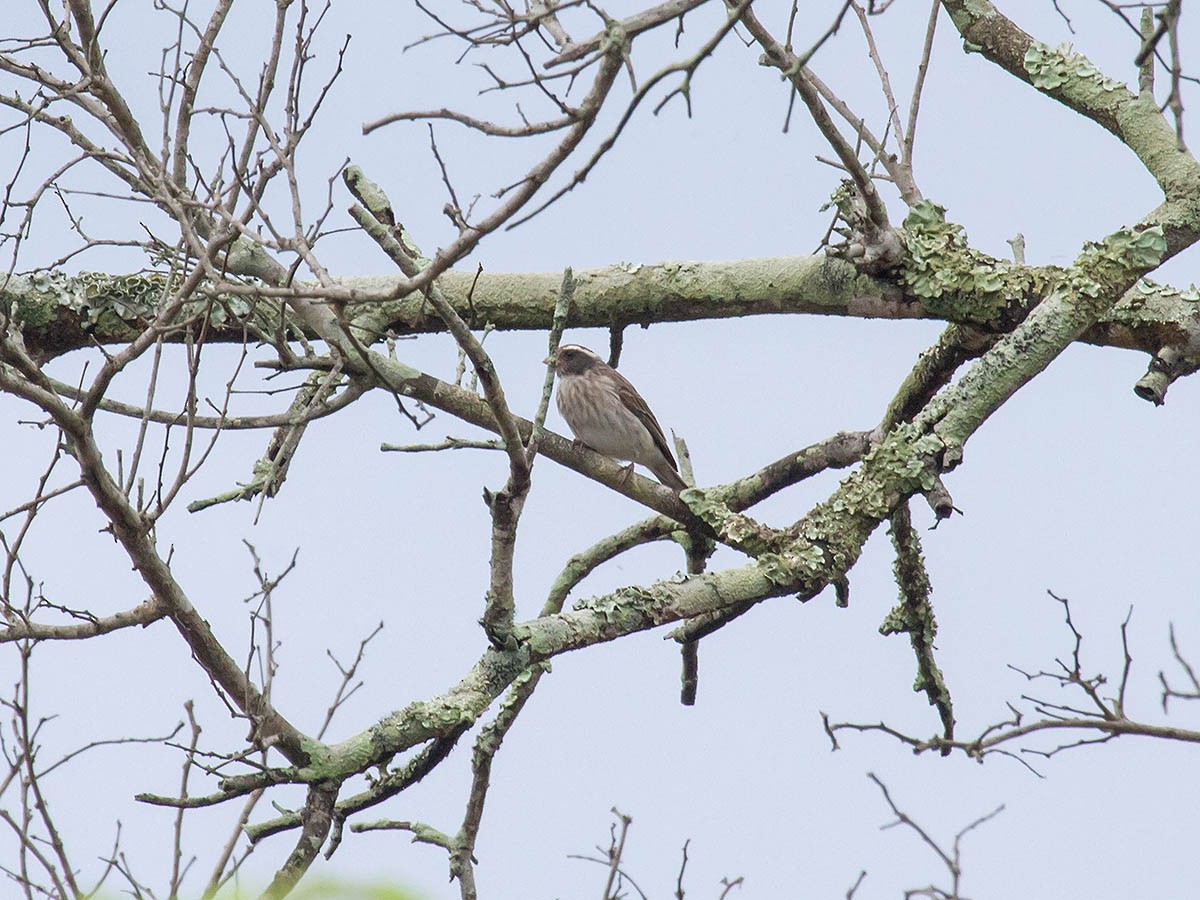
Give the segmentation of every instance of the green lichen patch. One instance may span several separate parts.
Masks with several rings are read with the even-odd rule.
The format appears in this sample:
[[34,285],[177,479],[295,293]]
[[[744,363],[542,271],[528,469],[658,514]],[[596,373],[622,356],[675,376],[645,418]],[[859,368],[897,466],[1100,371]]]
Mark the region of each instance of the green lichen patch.
[[631,611],[648,611],[654,609],[661,600],[669,599],[669,590],[661,598],[654,589],[628,585],[609,594],[578,600],[572,608],[576,610],[589,610],[608,618],[624,616]]
[[989,325],[1000,325],[1004,319],[1012,317],[1013,306],[1022,311],[1043,288],[1042,276],[1034,269],[988,256],[971,248],[962,227],[945,219],[945,208],[928,201],[922,201],[913,208],[904,221],[903,234],[908,253],[900,272],[901,280],[929,311],[940,317]]
[[1123,290],[1131,277],[1156,268],[1165,256],[1168,247],[1161,225],[1142,228],[1122,228],[1098,242],[1087,242],[1068,274],[1068,285],[1076,295],[1102,300],[1112,296],[1114,290]]
[[16,321],[24,328],[35,329],[45,327],[59,320],[64,310],[88,329],[121,336],[128,336],[137,332],[139,326],[151,317],[169,284],[167,277],[157,273],[140,273],[123,276],[84,272],[69,276],[58,272],[39,272],[11,279],[3,293],[4,305],[14,311]]
[[1125,91],[1125,85],[1108,77],[1085,56],[1074,51],[1069,43],[1055,49],[1039,42],[1033,42],[1025,53],[1023,63],[1033,85],[1041,90],[1056,91],[1066,86],[1086,86],[1106,92]]
[[901,604],[895,607],[889,612],[880,625],[878,630],[881,635],[888,636],[898,634],[904,634],[919,630],[921,623],[914,609],[907,605]]
[[1137,294],[1147,298],[1153,298],[1165,301],[1176,300],[1193,304],[1200,304],[1200,289],[1195,284],[1191,284],[1186,288],[1178,288],[1174,286],[1161,284],[1146,278],[1138,279],[1133,289]]
[[796,589],[805,582],[819,577],[823,582],[828,574],[823,570],[827,568],[827,560],[823,549],[817,545],[804,545],[797,543],[780,553],[764,553],[756,559],[757,566],[765,578],[773,584],[792,590]]
[[778,547],[782,536],[778,531],[762,524],[750,517],[731,511],[724,499],[701,490],[689,489],[684,498],[689,507],[696,515],[713,528],[723,542],[736,547],[753,556]]

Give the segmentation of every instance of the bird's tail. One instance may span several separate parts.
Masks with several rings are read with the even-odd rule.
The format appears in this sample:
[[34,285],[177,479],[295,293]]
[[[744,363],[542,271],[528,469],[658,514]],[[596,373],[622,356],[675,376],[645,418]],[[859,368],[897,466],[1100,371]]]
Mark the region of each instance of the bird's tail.
[[683,490],[688,486],[673,466],[665,460],[663,460],[651,467],[651,471],[660,482],[677,493]]

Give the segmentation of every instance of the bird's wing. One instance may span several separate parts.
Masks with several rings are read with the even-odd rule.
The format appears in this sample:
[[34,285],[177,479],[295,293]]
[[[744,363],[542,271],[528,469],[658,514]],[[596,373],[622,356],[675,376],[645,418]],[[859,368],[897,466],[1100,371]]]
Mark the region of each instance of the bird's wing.
[[643,425],[649,433],[654,443],[662,453],[673,469],[678,470],[672,451],[657,420],[644,400],[631,383],[620,373],[614,369],[609,369],[617,382],[619,398]]

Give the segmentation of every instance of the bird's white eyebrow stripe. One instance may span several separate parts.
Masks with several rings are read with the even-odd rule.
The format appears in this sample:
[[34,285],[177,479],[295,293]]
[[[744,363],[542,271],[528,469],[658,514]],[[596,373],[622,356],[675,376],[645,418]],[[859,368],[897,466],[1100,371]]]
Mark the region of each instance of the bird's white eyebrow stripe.
[[569,350],[578,351],[597,359],[602,359],[599,355],[590,349],[581,345],[573,344],[568,344],[560,346],[559,351]]

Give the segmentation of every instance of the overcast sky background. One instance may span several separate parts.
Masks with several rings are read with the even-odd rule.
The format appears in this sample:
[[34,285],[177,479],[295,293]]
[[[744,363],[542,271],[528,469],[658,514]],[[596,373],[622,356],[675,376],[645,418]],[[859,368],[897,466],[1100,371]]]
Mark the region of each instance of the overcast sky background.
[[[876,629],[895,601],[890,542],[881,528],[852,572],[850,609],[835,609],[830,592],[806,604],[774,599],[702,643],[698,705],[678,704],[678,648],[655,631],[557,659],[499,753],[477,853],[481,897],[599,897],[602,867],[568,858],[607,843],[612,805],[633,816],[625,866],[651,898],[672,896],[682,843],[689,838],[688,897],[717,897],[721,876],[746,878],[738,897],[840,897],[866,868],[858,898],[893,897],[947,875],[911,832],[878,829],[892,817],[866,772],[882,777],[904,809],[941,839],[1003,803],[1007,810],[964,842],[964,891],[974,897],[1179,896],[1197,882],[1200,796],[1193,748],[1132,738],[1035,762],[1043,780],[1013,760],[918,757],[878,735],[848,736],[832,755],[818,713],[934,735],[937,716],[911,688],[915,667],[906,637],[881,638]],[[1074,346],[976,434],[947,485],[964,514],[922,534],[940,623],[938,649],[963,738],[1006,715],[1005,703],[1035,690],[1007,666],[1048,670],[1071,652],[1071,638],[1047,589],[1070,598],[1090,669],[1120,674],[1119,625],[1132,605],[1130,716],[1159,719],[1157,671],[1168,666],[1167,624],[1174,621],[1182,647],[1200,661],[1194,530],[1200,389],[1194,379],[1177,383],[1159,410],[1132,394],[1148,360],[1133,353]],[[338,678],[325,650],[346,661],[379,620],[387,623],[360,670],[367,683],[334,720],[333,740],[454,684],[481,653],[489,526],[480,490],[502,486],[507,464],[500,453],[380,454],[378,445],[472,434],[442,415],[417,435],[386,396],[374,396],[310,427],[283,492],[264,506],[226,504],[192,516],[179,506],[158,531],[180,582],[235,655],[246,651],[246,598],[255,588],[246,540],[276,575],[298,549],[298,566],[276,595],[277,706],[301,728],[316,731]],[[812,157],[830,153],[798,107],[785,135],[786,87],[734,36],[694,78],[692,119],[677,101],[656,118],[645,108],[587,183],[527,225],[488,238],[473,259],[491,271],[535,271],[676,259],[721,259],[811,254],[829,223],[820,211],[838,176]],[[700,485],[724,482],[839,430],[872,427],[938,324],[791,316],[628,329],[621,366],[665,424],[688,440]],[[917,181],[983,251],[1009,256],[1006,239],[1023,232],[1030,263],[1069,263],[1085,242],[1135,221],[1160,202],[1153,180],[1114,138],[963,49],[943,16],[922,107],[916,154]],[[361,124],[397,110],[448,106],[511,119],[511,99],[474,95],[487,79],[446,40],[397,51],[435,26],[406,4],[342,4],[329,11],[311,78],[330,70],[343,34],[353,34],[344,70],[303,157],[314,215],[338,166],[349,157],[388,191],[398,215],[428,254],[453,236],[425,125],[397,125],[363,138]],[[167,733],[193,698],[209,749],[232,750],[243,739],[169,624],[37,649],[32,673],[36,713],[59,716],[42,733],[46,761],[92,739]],[[133,803],[134,792],[174,792],[182,755],[167,748],[100,748],[55,774],[50,784],[66,841],[85,870],[110,851],[117,822],[135,875],[160,889],[169,870],[171,812]],[[569,555],[645,515],[646,510],[545,459],[539,460],[518,546],[518,616],[534,616]],[[52,505],[29,540],[25,563],[50,600],[106,613],[136,605],[146,592],[84,495]],[[313,873],[400,884],[427,898],[458,897],[441,850],[383,833],[351,836]],[[1075,36],[1049,2],[1000,4],[1048,44],[1071,40],[1111,76],[1134,82],[1135,38],[1100,2],[1064,2]],[[147,4],[121,2],[110,15],[108,64],[143,116],[154,121],[159,34]],[[530,165],[533,145],[481,141],[453,124],[437,125],[438,143],[461,197],[492,193]],[[462,821],[473,733],[427,781],[362,818],[418,819],[452,833]],[[29,499],[30,478],[46,461],[54,435],[27,424],[31,408],[0,397],[1,510]],[[878,84],[851,19],[813,67],[882,132]],[[545,334],[495,334],[487,340],[515,410],[530,416],[540,393]],[[905,104],[928,7],[906,0],[873,22],[898,95]],[[247,479],[268,435],[227,433],[182,501],[215,495]],[[589,577],[574,598],[670,576],[684,564],[677,547],[663,543],[628,554]],[[238,805],[190,814],[186,826],[199,891]],[[370,240],[350,232],[319,245],[334,275],[391,274]],[[249,5],[227,29],[224,57],[250,78],[268,35]],[[832,472],[773,498],[752,513],[774,524],[793,521],[837,484]],[[450,339],[438,336],[398,344],[401,359],[447,378],[457,362]],[[62,219],[49,211],[37,221],[22,269],[54,259],[70,244]],[[247,869],[249,884],[263,885],[294,844],[291,834],[267,840]],[[109,204],[88,219],[98,235],[125,234],[149,213]],[[796,46],[825,31],[837,3],[802,4]],[[231,352],[207,348],[206,391],[217,399],[236,362]],[[634,58],[645,78],[670,48],[670,31],[636,42]],[[1178,287],[1199,280],[1193,252],[1160,271]],[[698,41],[724,14],[714,5],[688,16],[688,39]],[[143,260],[106,250],[78,265],[129,271]],[[132,403],[144,395],[144,366],[120,378],[113,394]],[[131,445],[133,424],[106,421],[106,454]],[[760,2],[758,16],[782,34],[788,5]],[[606,350],[606,332],[573,330],[566,339]],[[79,354],[51,367],[65,381],[79,377]],[[245,408],[282,408],[286,398],[246,398]],[[0,654],[3,677],[16,678],[15,647]],[[37,9],[23,2],[11,32],[20,34]],[[639,7],[624,1],[605,8],[619,18]],[[350,199],[334,185],[335,221]],[[301,804],[303,792],[283,790],[274,799]],[[1039,695],[1078,704],[1047,684]],[[711,567],[739,563],[723,550]],[[914,503],[922,530],[933,516]]]

